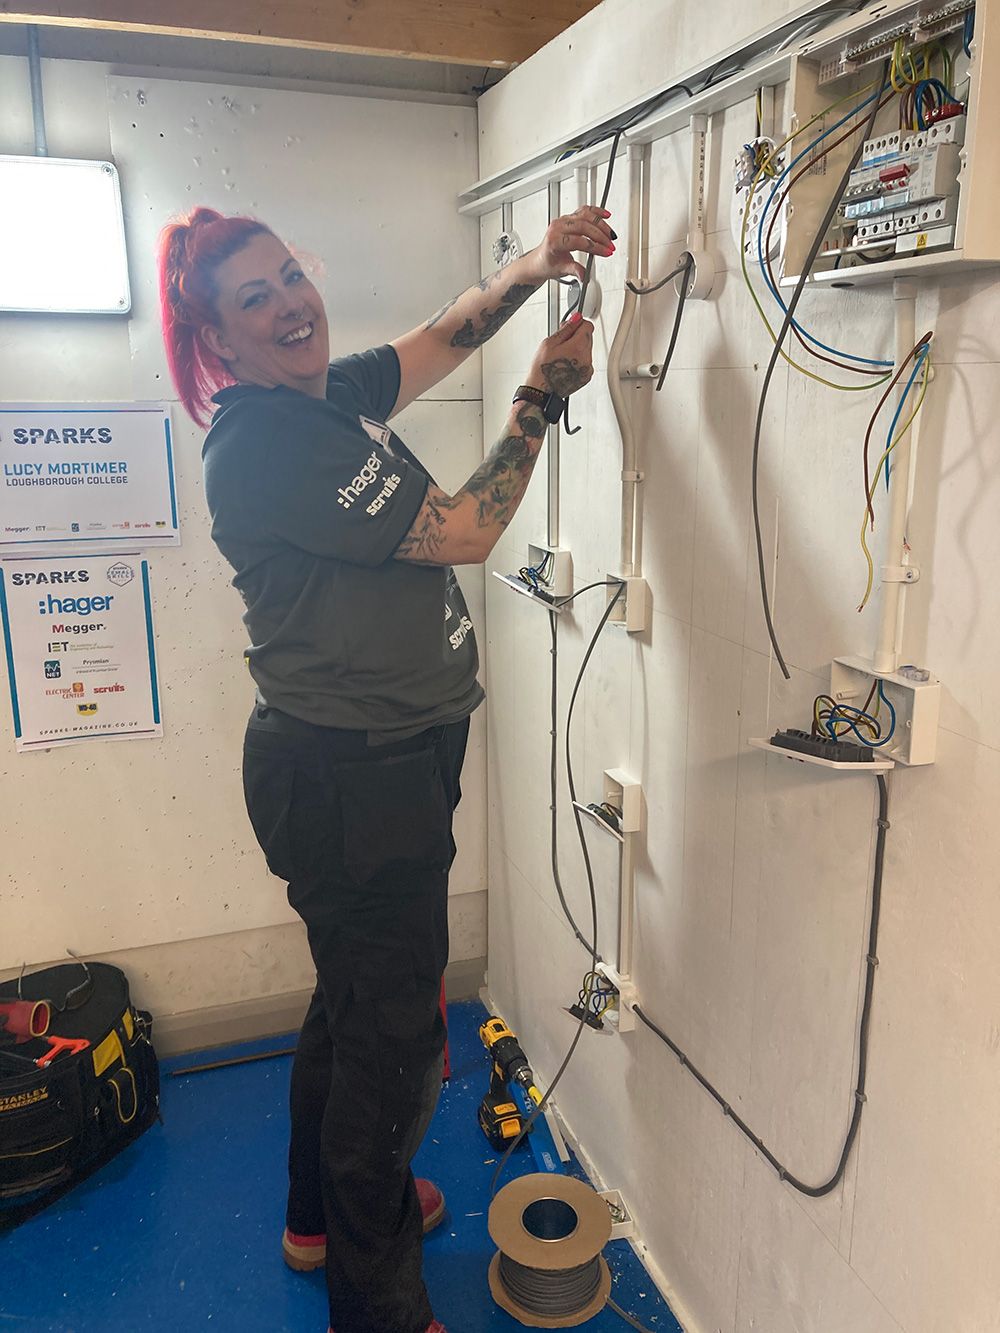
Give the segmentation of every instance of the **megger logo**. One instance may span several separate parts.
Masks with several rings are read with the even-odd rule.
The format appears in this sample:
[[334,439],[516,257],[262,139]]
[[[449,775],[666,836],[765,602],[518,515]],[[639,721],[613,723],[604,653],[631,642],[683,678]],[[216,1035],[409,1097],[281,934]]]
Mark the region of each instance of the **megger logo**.
[[373,452],[365,465],[360,469],[359,473],[348,486],[339,488],[338,495],[338,504],[348,510],[360,496],[363,491],[375,481],[378,473],[381,469],[382,463],[377,454]]

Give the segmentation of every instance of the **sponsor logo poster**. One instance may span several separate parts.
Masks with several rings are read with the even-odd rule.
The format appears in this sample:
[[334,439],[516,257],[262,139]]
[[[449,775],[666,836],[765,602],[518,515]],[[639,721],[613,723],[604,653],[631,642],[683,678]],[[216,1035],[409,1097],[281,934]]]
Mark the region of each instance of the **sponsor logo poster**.
[[94,542],[94,548],[178,545],[180,541],[169,408],[165,403],[129,404],[0,404],[0,552],[20,553],[75,548]]
[[0,560],[0,604],[16,746],[21,753],[84,741],[146,738],[162,736],[148,565],[139,552],[79,556],[12,558]]

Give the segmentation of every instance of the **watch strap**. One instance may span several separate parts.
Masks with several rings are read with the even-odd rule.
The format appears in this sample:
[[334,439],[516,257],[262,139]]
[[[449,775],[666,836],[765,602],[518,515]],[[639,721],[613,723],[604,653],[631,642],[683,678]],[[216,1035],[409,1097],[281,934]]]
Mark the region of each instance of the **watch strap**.
[[566,400],[554,393],[548,393],[532,386],[520,385],[513,396],[513,403],[524,401],[539,407],[548,423],[553,425],[560,420],[565,409]]

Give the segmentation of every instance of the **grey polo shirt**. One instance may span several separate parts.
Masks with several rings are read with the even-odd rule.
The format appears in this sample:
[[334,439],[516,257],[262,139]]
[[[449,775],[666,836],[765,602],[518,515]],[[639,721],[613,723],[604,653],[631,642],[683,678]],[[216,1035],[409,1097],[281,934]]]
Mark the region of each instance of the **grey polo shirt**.
[[370,731],[373,740],[388,740],[467,717],[485,696],[477,681],[478,655],[474,629],[453,570],[394,561],[392,557],[420,509],[431,477],[385,423],[398,397],[400,374],[395,350],[387,345],[331,364],[325,401],[285,387],[233,386],[215,395],[217,407],[203,450],[206,494],[215,542],[236,573],[232,581],[245,602],[249,667],[263,702],[297,718],[320,725]]

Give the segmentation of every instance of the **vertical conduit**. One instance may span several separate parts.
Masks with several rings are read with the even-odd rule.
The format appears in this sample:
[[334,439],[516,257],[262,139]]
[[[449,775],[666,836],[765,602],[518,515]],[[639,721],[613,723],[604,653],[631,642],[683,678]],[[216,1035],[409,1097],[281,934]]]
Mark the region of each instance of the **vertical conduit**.
[[[622,356],[631,333],[638,297],[625,286],[622,312],[608,356],[607,376],[610,395],[622,441],[622,475],[620,575],[625,578],[639,576],[641,569],[641,552],[638,548],[636,514],[640,475],[637,469],[637,446],[621,375]],[[642,173],[644,148],[631,142],[627,149],[629,177],[626,260],[626,279],[634,283],[639,278],[640,229],[642,188]]]
[[47,142],[45,124],[41,72],[37,26],[30,24],[27,28],[29,70],[35,147],[35,154],[39,156],[48,156]]

